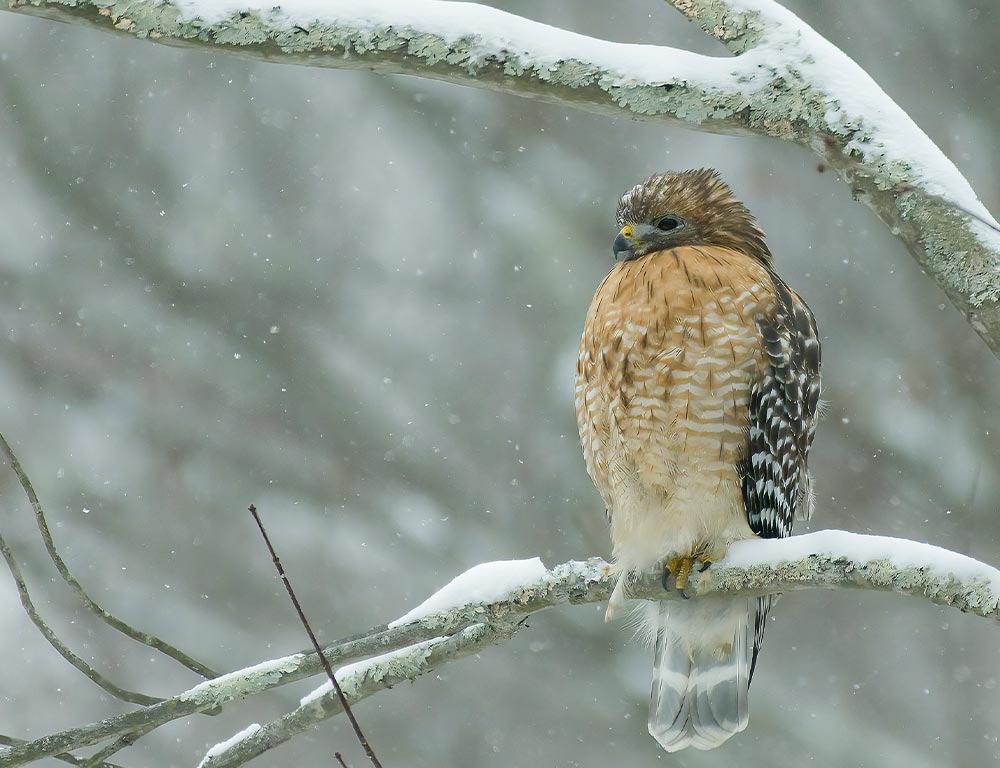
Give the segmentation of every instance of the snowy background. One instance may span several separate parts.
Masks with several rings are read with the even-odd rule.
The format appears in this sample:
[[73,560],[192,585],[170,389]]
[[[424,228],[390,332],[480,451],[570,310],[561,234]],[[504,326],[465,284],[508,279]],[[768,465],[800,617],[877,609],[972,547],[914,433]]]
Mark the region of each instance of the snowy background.
[[[714,165],[761,219],[781,272],[815,310],[823,339],[827,411],[811,460],[820,494],[812,529],[831,527],[927,540],[1000,566],[1000,364],[885,228],[806,152],[779,142],[693,133],[416,79],[259,64],[212,52],[175,49],[6,13],[0,25],[0,331],[0,425],[35,482],[64,557],[94,596],[114,612],[224,670],[291,653],[308,645],[245,508],[256,502],[311,618],[327,641],[393,619],[478,561],[539,556],[548,564],[609,552],[601,502],[584,471],[571,404],[577,340],[592,292],[610,266],[614,205],[621,191],[657,170]],[[1000,644],[990,623],[898,596],[841,591],[789,594],[776,609],[752,693],[750,729],[715,752],[665,756],[645,732],[651,658],[591,606],[541,614],[514,641],[365,702],[356,711],[385,766],[774,765],[916,766],[1000,763]],[[994,214],[1000,209],[995,130],[1000,123],[1000,11],[981,2],[854,4],[849,12],[798,0],[788,5],[860,63],[962,169]],[[0,732],[28,739],[125,710],[58,658],[24,616],[8,576],[0,581]],[[16,479],[0,471],[3,534],[18,553],[42,611],[76,651],[123,686],[168,696],[197,682],[196,677],[111,633],[76,605],[47,562]],[[503,2],[504,9],[589,35],[727,54],[664,3],[634,0],[617,4]],[[228,708],[222,716],[183,719],[145,738],[119,759],[127,766],[193,766],[208,747],[248,725],[281,716],[320,681],[310,680]],[[365,763],[345,721],[337,720],[258,760],[259,765],[329,764],[334,749]]]

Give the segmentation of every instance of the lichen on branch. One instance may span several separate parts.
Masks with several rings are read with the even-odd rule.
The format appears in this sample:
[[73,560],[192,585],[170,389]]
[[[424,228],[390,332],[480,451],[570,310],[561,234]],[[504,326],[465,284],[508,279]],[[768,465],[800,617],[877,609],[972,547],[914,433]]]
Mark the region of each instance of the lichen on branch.
[[208,47],[266,61],[412,75],[496,90],[607,114],[681,124],[697,130],[765,135],[808,146],[851,187],[853,195],[872,209],[952,301],[996,355],[1000,356],[1000,235],[995,222],[956,167],[854,61],[793,14],[772,0],[671,0],[671,4],[738,55],[714,58],[668,47],[615,43],[583,36],[480,5],[426,0],[394,2],[331,0],[319,12],[315,3],[287,0],[280,5],[260,0],[227,0],[8,0],[9,10],[65,21],[88,23],[113,32],[176,45]]
[[[467,598],[483,587],[482,565],[459,576],[447,587],[447,600],[425,600],[426,611],[416,608],[405,623],[380,626],[360,635],[324,647],[351,704],[404,680],[414,679],[447,663],[509,639],[524,627],[527,617],[557,606],[606,602],[617,578],[613,566],[597,557],[584,561],[570,561],[548,569],[523,567],[527,561],[518,561],[487,570],[499,581],[504,571],[514,569],[525,577],[506,580],[502,591],[485,602]],[[727,558],[692,576],[686,593],[695,597],[717,594],[748,596],[813,589],[861,588],[916,596],[1000,623],[1000,571],[973,559],[923,543],[830,530],[778,540],[755,540],[734,544]],[[140,729],[152,729],[168,722],[322,673],[316,653],[300,653],[240,670],[206,682],[155,705],[0,750],[0,768],[14,766],[113,739]],[[205,763],[214,767],[238,765],[342,711],[336,695],[321,693],[307,698],[296,709],[235,743],[231,749],[216,753]],[[663,591],[660,574],[652,573],[638,576],[629,589],[634,599],[679,600],[679,593]],[[345,669],[345,663],[368,660]]]

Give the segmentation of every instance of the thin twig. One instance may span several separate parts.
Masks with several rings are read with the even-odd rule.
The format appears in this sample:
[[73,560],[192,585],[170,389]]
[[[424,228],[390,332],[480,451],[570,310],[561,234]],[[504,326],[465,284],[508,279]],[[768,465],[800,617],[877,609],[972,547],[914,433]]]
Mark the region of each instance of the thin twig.
[[319,656],[325,671],[333,686],[362,747],[372,764],[376,768],[383,768],[360,727],[337,679],[319,644],[295,594],[289,579],[286,574],[275,550],[271,543],[254,504],[248,508],[256,523],[271,555],[274,564],[300,620],[308,635],[315,651]]
[[25,612],[53,648],[78,670],[111,695],[121,700],[136,704],[147,705],[159,703],[162,699],[121,688],[103,676],[68,648],[57,636],[41,617],[30,597],[26,583],[10,548],[4,538],[0,534],[0,550],[11,572]]
[[121,750],[131,746],[140,738],[152,730],[156,726],[150,725],[125,734],[94,754],[85,761],[84,768],[98,768],[105,764],[106,759]]
[[210,668],[154,635],[135,629],[109,612],[89,596],[80,583],[72,574],[57,551],[46,520],[44,511],[30,480],[6,439],[0,433],[0,446],[6,455],[35,514],[36,522],[47,552],[63,580],[90,611],[116,630],[134,640],[163,653],[189,669],[207,679],[218,677],[220,673]]
[[340,752],[335,752],[335,757],[338,762],[342,768],[348,768]]
[[[53,758],[69,764],[83,768],[122,768],[122,766],[112,763],[103,762],[93,763],[89,760],[85,760],[68,753],[61,753],[52,756]],[[21,739],[0,735],[0,745],[13,746],[23,745],[28,742]]]

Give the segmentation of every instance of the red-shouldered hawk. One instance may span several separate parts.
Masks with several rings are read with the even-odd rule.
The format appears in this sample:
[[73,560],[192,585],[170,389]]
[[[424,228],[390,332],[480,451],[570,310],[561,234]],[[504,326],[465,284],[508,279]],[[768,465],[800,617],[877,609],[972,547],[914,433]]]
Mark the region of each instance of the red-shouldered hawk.
[[[815,429],[820,388],[820,345],[812,312],[775,272],[771,255],[754,218],[713,169],[657,174],[622,195],[617,211],[616,265],[600,285],[587,314],[577,367],[576,411],[587,469],[607,507],[618,582],[608,607],[608,619],[625,602],[628,574],[664,567],[675,587],[682,590],[692,565],[703,568],[723,555],[734,540],[788,536],[795,518],[808,519],[813,505],[807,461]],[[714,597],[647,604],[646,626],[656,635],[649,731],[666,750],[714,748],[747,726],[748,692],[772,599]]]

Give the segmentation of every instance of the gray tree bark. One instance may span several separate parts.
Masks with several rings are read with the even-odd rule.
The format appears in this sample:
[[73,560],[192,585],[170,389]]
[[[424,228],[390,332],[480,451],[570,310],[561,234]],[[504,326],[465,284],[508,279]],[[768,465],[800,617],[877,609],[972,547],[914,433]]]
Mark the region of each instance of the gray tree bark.
[[[695,599],[714,594],[751,596],[808,589],[861,588],[916,596],[994,621],[1000,621],[1000,571],[969,558],[915,542],[843,532],[821,532],[814,554],[802,555],[804,537],[741,543],[733,562],[721,561],[702,573],[692,573],[686,592]],[[607,602],[616,578],[609,563],[596,558],[585,561],[571,561],[547,570],[538,565],[538,573],[491,602],[461,602],[429,613],[416,609],[411,619],[373,628],[366,633],[330,644],[323,650],[332,666],[340,668],[339,681],[350,704],[515,636],[531,615],[557,606]],[[210,680],[159,703],[141,709],[0,750],[0,768],[17,766],[139,732],[145,733],[168,722],[322,673],[318,655],[305,652],[269,661]],[[328,693],[306,698],[294,711],[249,733],[234,744],[207,757],[202,765],[218,768],[243,764],[342,711],[337,695]],[[659,574],[648,574],[632,583],[630,597],[661,600],[681,599],[677,591],[664,591]],[[898,564],[893,552],[904,552],[906,564]],[[873,558],[850,553],[879,551]],[[344,670],[344,664],[364,660]]]
[[992,350],[1000,357],[1000,229],[958,170],[894,102],[849,57],[780,5],[764,0],[747,5],[739,0],[669,0],[677,9],[727,46],[734,58],[707,57],[664,47],[622,45],[575,35],[487,7],[413,0],[408,20],[399,23],[391,6],[381,10],[376,2],[361,19],[332,5],[321,20],[248,0],[246,11],[206,19],[167,0],[8,0],[8,10],[95,27],[165,44],[204,47],[273,62],[412,75],[511,93],[611,115],[666,122],[704,131],[757,134],[794,142],[815,152],[893,232]]

